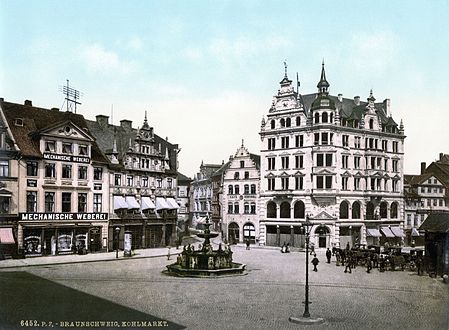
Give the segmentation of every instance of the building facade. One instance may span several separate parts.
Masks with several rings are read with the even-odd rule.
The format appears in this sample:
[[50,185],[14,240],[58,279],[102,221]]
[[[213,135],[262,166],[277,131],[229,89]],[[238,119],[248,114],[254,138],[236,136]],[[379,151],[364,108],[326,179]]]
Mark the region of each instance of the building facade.
[[317,93],[302,95],[294,87],[286,72],[266,117],[262,121],[260,134],[262,143],[261,151],[260,232],[261,242],[270,245],[279,245],[285,241],[296,246],[304,244],[301,226],[308,216],[313,225],[310,241],[318,247],[344,246],[357,243],[366,244],[401,243],[403,239],[403,185],[404,127],[392,119],[389,99],[377,103],[371,91],[365,103],[358,96],[348,100],[341,95],[333,96],[329,94],[329,87],[323,63]]
[[223,175],[223,190],[222,201],[223,209],[222,213],[223,231],[228,242],[232,244],[249,240],[252,244],[259,240],[259,214],[258,210],[260,175],[259,169],[260,163],[260,157],[249,152],[242,142],[242,144],[230,160],[228,166]]
[[192,181],[192,179],[178,172],[178,176],[177,183],[178,183],[177,190],[177,201],[179,205],[178,214],[178,237],[183,233],[185,233],[188,227],[189,221],[190,211],[189,213],[190,207],[190,203],[189,199],[190,193],[190,184]]
[[179,206],[176,201],[177,183],[177,163],[178,145],[169,143],[167,139],[163,139],[154,133],[154,129],[148,124],[146,113],[143,124],[139,129],[133,129],[131,120],[121,120],[119,126],[109,124],[109,117],[102,115],[98,115],[95,121],[87,121],[89,127],[103,153],[107,156],[110,164],[109,180],[110,184],[108,193],[110,206],[109,213],[109,249],[123,248],[125,243],[124,239],[130,235],[132,249],[161,247],[175,245],[176,237],[177,213]]
[[16,208],[19,217],[17,223],[17,237],[18,249],[28,256],[66,254],[81,250],[94,252],[107,249],[108,235],[108,210],[109,206],[108,191],[108,161],[101,153],[82,116],[70,112],[34,107],[31,101],[25,101],[24,105],[1,101],[1,110],[18,152],[17,166],[18,188],[18,196]]

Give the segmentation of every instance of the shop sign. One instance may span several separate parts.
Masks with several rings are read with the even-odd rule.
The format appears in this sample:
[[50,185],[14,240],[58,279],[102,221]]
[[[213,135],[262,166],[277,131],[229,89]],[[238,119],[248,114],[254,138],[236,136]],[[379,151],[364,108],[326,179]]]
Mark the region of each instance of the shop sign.
[[43,153],[43,158],[47,160],[63,161],[67,162],[84,163],[90,163],[90,159],[89,157],[77,156],[69,155],[57,154],[47,153]]
[[108,220],[108,213],[19,213],[19,219],[23,221],[36,220],[66,220],[70,221],[81,220]]
[[37,187],[37,180],[29,179],[27,181],[27,186],[30,187]]

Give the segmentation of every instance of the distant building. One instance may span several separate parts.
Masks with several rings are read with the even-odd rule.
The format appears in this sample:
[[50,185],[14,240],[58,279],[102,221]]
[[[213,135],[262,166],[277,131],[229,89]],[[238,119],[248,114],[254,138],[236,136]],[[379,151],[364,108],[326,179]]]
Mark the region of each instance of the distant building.
[[189,202],[190,184],[192,181],[192,179],[178,172],[177,183],[178,183],[177,190],[177,201],[179,205],[178,214],[178,235],[186,231],[189,223]]
[[222,213],[223,231],[228,242],[233,243],[243,242],[249,240],[254,244],[259,238],[259,214],[258,210],[259,198],[260,172],[260,156],[250,153],[244,145],[242,140],[242,144],[237,150],[235,154],[230,160],[227,167],[223,175],[223,191],[222,200],[223,208]]
[[404,193],[405,201],[405,226],[408,244],[422,245],[424,240],[423,234],[419,233],[418,229],[428,216],[430,214],[434,213],[449,212],[449,155],[440,154],[439,160],[431,163],[427,168],[425,162],[421,163],[421,173],[418,175],[405,175]]
[[403,190],[404,128],[392,119],[389,99],[377,103],[371,90],[365,103],[357,96],[351,99],[330,95],[323,62],[317,93],[302,95],[294,87],[286,72],[267,115],[262,121],[260,134],[261,138],[260,240],[268,245],[279,245],[286,241],[295,246],[303,245],[302,225],[308,216],[313,225],[311,232],[311,242],[317,247],[347,246],[357,243],[367,244],[402,243],[404,223]]
[[18,157],[14,160],[10,159],[11,173],[15,178],[9,181],[18,180],[18,192],[9,191],[11,185],[5,186],[3,195],[11,195],[11,212],[18,213],[17,226],[17,241],[19,249],[29,256],[73,253],[77,250],[97,251],[106,250],[108,238],[109,181],[108,174],[108,161],[99,149],[82,115],[70,112],[34,107],[31,101],[25,101],[24,105],[1,101],[0,103],[2,115],[7,126],[9,149],[13,144]]
[[89,129],[95,138],[103,153],[107,155],[110,165],[110,172],[109,176],[110,184],[108,193],[110,206],[109,214],[110,218],[109,227],[109,248],[114,250],[119,241],[119,248],[123,247],[124,232],[132,233],[132,248],[162,247],[175,244],[176,236],[177,214],[180,205],[176,202],[177,194],[177,161],[178,145],[169,143],[167,139],[163,139],[154,133],[154,129],[149,124],[145,113],[143,124],[139,129],[133,129],[131,120],[121,120],[119,127],[108,123],[108,116],[100,115],[96,116],[96,121],[87,121]]

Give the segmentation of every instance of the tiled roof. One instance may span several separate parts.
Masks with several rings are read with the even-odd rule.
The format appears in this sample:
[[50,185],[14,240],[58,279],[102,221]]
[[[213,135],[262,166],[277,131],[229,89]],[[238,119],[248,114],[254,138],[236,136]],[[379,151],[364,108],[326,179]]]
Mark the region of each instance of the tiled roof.
[[260,169],[260,155],[258,155],[250,153],[250,157],[254,162],[256,166],[257,169]]
[[[31,105],[24,105],[2,101],[1,106],[9,127],[16,141],[22,155],[26,157],[34,157],[38,158],[42,157],[39,144],[39,135],[42,130],[60,123],[68,122],[69,121],[90,134],[86,121],[82,115],[69,112],[35,107]],[[92,161],[103,163],[109,162],[102,153],[95,142],[92,144],[91,157]],[[15,125],[15,119],[22,119],[23,126]]]
[[449,233],[449,212],[441,212],[437,213],[431,213],[422,224],[419,229],[420,230],[425,230],[433,232],[445,233]]
[[188,177],[183,174],[178,172],[178,178],[177,176],[178,182],[178,186],[179,184],[180,183],[189,183],[193,180],[192,179]]

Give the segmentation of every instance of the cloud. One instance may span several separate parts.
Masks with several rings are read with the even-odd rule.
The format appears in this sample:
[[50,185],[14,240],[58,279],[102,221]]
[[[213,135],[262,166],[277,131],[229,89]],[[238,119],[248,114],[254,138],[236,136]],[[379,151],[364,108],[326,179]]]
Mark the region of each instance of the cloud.
[[87,66],[90,71],[99,72],[104,72],[117,71],[124,74],[129,73],[133,71],[134,67],[133,63],[121,60],[117,54],[111,51],[106,50],[102,45],[96,44],[85,46],[81,51],[81,57],[84,62]]
[[133,49],[131,50],[139,51],[143,49],[143,45],[144,45],[143,41],[140,37],[136,36],[132,36],[128,42],[128,48]]
[[385,71],[390,64],[394,62],[397,53],[399,49],[399,38],[394,33],[387,31],[379,31],[370,34],[366,33],[358,33],[352,36],[350,52],[351,51],[351,63],[359,68],[359,69],[368,70],[372,73],[381,72]]

